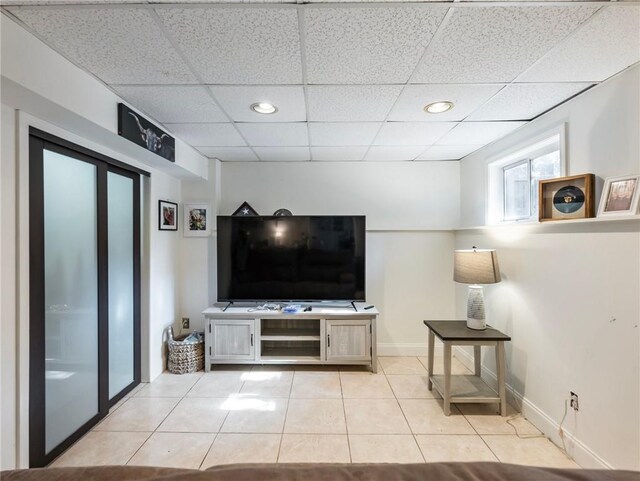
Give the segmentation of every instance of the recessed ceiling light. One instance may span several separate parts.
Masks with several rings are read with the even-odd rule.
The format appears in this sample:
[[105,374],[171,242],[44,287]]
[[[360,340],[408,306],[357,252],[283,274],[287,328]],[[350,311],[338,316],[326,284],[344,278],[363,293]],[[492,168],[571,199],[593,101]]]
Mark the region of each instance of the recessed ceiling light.
[[252,110],[257,113],[264,114],[272,114],[278,111],[277,107],[269,103],[265,102],[258,102],[260,103],[255,103],[250,106],[251,110]]
[[454,107],[454,103],[449,101],[438,101],[426,105],[424,108],[425,112],[432,114],[443,113],[450,110]]

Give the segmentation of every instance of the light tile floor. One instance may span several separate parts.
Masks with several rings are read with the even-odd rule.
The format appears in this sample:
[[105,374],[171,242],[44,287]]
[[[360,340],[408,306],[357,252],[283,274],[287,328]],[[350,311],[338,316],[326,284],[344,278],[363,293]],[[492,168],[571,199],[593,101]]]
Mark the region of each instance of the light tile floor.
[[[269,366],[220,366],[211,372],[182,375],[163,374],[150,384],[142,384],[115,406],[105,419],[55,461],[51,466],[73,466],[107,464],[149,465],[204,469],[213,465],[248,462],[390,462],[491,461],[557,467],[579,467],[532,425],[510,408],[508,418],[501,418],[493,405],[456,405],[449,417],[444,416],[439,395],[427,389],[426,357],[381,357],[378,375],[357,367]],[[451,366],[454,373],[470,373],[455,357]],[[435,363],[436,372],[441,371],[441,363]]]

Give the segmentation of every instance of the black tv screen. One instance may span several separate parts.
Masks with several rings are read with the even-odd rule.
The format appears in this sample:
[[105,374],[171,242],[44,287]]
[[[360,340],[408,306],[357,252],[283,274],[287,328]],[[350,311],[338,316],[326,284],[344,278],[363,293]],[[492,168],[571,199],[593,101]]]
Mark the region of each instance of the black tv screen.
[[363,301],[365,297],[365,216],[293,216],[283,217],[267,216],[253,217],[231,216],[217,216],[217,279],[218,301]]

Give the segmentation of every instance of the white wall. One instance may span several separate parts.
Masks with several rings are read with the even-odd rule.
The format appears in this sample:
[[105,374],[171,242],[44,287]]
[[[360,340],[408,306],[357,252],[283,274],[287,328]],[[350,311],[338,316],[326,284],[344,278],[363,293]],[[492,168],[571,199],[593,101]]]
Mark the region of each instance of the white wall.
[[[456,232],[457,248],[468,248],[472,245],[497,249],[504,282],[487,288],[488,322],[513,336],[507,352],[511,383],[524,403],[524,411],[537,426],[559,443],[557,429],[570,390],[579,394],[581,411],[569,414],[565,423],[569,451],[582,466],[640,469],[640,222],[636,221],[530,226],[506,226]],[[590,172],[602,177],[640,172],[640,68],[636,67],[548,113],[509,136],[465,158],[461,163],[461,208],[463,225],[483,225],[486,187],[479,179],[486,179],[487,162],[527,138],[563,122],[568,122],[568,175]],[[465,316],[466,288],[460,285],[456,291],[457,315]],[[495,372],[493,355],[484,360],[488,379]]]
[[184,205],[191,203],[208,203],[210,210],[210,237],[194,237],[182,238],[180,243],[181,317],[188,317],[190,321],[190,330],[204,330],[204,323],[201,312],[215,301],[216,266],[215,261],[215,216],[217,212],[220,176],[220,162],[211,160],[209,167],[208,181],[183,181],[181,207],[179,215],[180,223],[180,237],[184,233]]
[[390,230],[449,229],[459,226],[459,164],[455,162],[321,162],[291,163],[244,162],[244,163],[222,163],[222,185],[220,214],[229,215],[245,200],[262,214],[271,214],[279,208],[287,208],[295,214],[305,215],[324,214],[347,215],[356,214],[367,215],[367,230]]
[[381,310],[378,328],[379,354],[425,354],[426,332],[422,319],[453,318],[454,286],[452,279],[452,255],[454,236],[450,230],[458,223],[459,167],[457,162],[349,162],[345,163],[319,162],[297,163],[267,162],[261,163],[222,163],[221,173],[220,214],[229,215],[246,199],[260,214],[270,215],[279,208],[287,208],[297,215],[336,215],[363,214],[367,216],[367,263],[366,267],[367,299]]
[[147,336],[149,351],[147,356],[148,362],[148,369],[143,374],[143,381],[151,381],[166,369],[166,360],[165,331],[167,327],[174,325],[174,331],[177,326],[176,322],[180,314],[180,260],[181,237],[179,232],[158,230],[158,200],[165,200],[179,203],[181,196],[181,182],[163,173],[153,172],[149,184],[150,197],[149,234],[148,254],[149,258],[149,280],[148,284],[149,328],[142,334]]
[[15,183],[15,141],[15,111],[2,105],[1,112],[0,151],[0,227],[0,297],[0,424],[2,428],[0,434],[0,469],[15,466],[16,456],[16,417],[17,385],[16,338],[17,326],[15,321],[17,317],[16,294],[16,230],[9,227],[16,224],[15,199],[16,192]]

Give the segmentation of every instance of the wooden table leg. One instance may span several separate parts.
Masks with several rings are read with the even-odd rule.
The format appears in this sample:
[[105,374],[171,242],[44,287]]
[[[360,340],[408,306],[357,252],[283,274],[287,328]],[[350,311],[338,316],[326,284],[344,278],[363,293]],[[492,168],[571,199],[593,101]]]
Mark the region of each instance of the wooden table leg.
[[506,396],[505,379],[506,367],[504,342],[498,341],[496,344],[496,359],[498,379],[498,386],[500,401],[500,406],[501,416],[506,416],[507,414]]
[[474,345],[474,358],[475,376],[481,377],[481,347],[480,345],[476,345],[475,347]]
[[444,415],[449,416],[451,412],[450,400],[451,396],[451,359],[452,353],[451,344],[448,342],[444,342],[444,398],[443,402],[444,408]]
[[429,329],[428,338],[428,390],[431,391],[433,387],[431,377],[435,374],[433,373],[434,357],[435,335],[433,331]]

